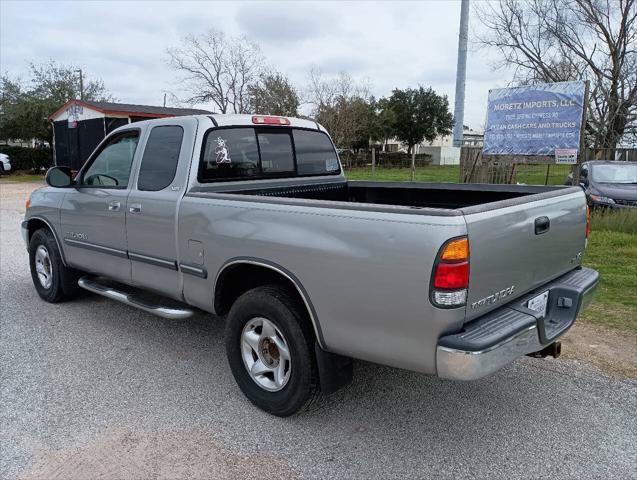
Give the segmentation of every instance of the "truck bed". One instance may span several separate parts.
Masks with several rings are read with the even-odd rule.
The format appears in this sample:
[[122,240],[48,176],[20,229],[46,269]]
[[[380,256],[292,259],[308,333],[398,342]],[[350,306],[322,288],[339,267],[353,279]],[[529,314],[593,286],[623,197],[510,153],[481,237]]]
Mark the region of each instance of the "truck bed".
[[[498,303],[489,299],[497,298],[497,292],[509,289],[508,297],[512,300],[579,266],[585,243],[586,210],[583,192],[580,187],[433,183],[346,181],[342,178],[338,181],[319,181],[315,179],[296,179],[293,183],[269,180],[258,185],[254,182],[237,185],[205,185],[190,191],[189,196],[221,200],[241,201],[292,207],[287,212],[306,207],[327,209],[329,215],[336,215],[339,210],[359,211],[364,219],[375,213],[423,216],[422,221],[428,224],[426,235],[445,230],[444,224],[450,229],[460,221],[461,231],[455,235],[467,234],[471,252],[470,285],[467,300],[466,320],[471,320],[497,307]],[[298,222],[281,228],[298,229]],[[302,234],[309,237],[317,234],[312,226],[308,225],[313,234]],[[431,248],[423,245],[420,250],[425,252]],[[272,222],[282,222],[278,216]],[[332,226],[324,226],[329,232]]]
[[[418,209],[441,209],[452,210],[463,209],[501,202],[497,207],[520,204],[529,201],[561,195],[573,187],[513,185],[473,184],[394,182],[353,181],[323,182],[301,181],[297,180],[293,183],[257,185],[253,182],[248,186],[225,188],[217,186],[206,186],[198,188],[196,193],[219,193],[294,199],[319,200],[352,204],[406,207]],[[475,212],[483,208],[473,208]]]

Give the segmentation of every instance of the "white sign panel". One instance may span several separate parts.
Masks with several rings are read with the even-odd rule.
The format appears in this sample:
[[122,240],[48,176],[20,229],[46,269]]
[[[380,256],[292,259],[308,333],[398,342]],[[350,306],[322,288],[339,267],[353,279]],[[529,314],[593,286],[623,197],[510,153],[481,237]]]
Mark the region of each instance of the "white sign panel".
[[81,114],[83,113],[83,105],[73,104],[68,107],[67,111],[68,121],[68,128],[76,128]]
[[555,149],[555,164],[577,164],[577,157],[578,149]]

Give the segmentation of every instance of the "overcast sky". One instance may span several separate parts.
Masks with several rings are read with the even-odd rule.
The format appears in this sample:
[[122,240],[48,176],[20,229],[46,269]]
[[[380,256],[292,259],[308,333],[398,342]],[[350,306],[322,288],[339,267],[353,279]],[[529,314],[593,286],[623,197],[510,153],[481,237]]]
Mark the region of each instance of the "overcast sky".
[[[255,3],[183,2],[87,2],[33,2],[0,0],[0,66],[3,72],[25,77],[31,60],[36,63],[52,60],[82,67],[89,77],[100,77],[118,100],[125,103],[161,105],[164,91],[180,92],[176,74],[166,64],[166,47],[177,45],[184,35],[202,33],[213,27],[230,35],[245,35],[260,45],[269,64],[289,77],[297,87],[304,88],[310,68],[316,66],[328,75],[347,70],[355,79],[368,82],[374,96],[388,96],[393,88],[431,86],[439,93],[448,95],[453,112],[460,1],[444,0],[424,2],[333,2],[301,3],[264,1]],[[484,124],[488,89],[507,85],[509,77],[505,72],[492,70],[488,52],[470,46],[467,74],[465,124],[478,129]],[[479,28],[476,21],[470,22],[471,31]]]

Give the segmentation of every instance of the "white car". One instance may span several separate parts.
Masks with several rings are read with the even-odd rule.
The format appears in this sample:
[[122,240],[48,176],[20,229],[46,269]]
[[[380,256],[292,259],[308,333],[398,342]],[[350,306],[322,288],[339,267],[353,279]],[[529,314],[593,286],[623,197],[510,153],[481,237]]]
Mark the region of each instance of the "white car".
[[0,173],[7,172],[11,171],[11,166],[10,159],[8,155],[3,153],[0,153]]

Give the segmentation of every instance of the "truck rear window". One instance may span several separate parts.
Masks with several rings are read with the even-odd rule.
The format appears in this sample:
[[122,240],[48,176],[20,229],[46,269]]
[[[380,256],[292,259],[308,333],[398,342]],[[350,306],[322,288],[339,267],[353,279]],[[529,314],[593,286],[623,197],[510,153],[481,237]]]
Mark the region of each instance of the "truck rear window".
[[325,133],[318,131],[275,127],[271,128],[235,127],[237,128],[217,128],[209,130],[205,135],[198,177],[200,182],[208,182],[252,178],[285,178],[290,177],[340,174],[340,166],[336,152],[329,138]]

